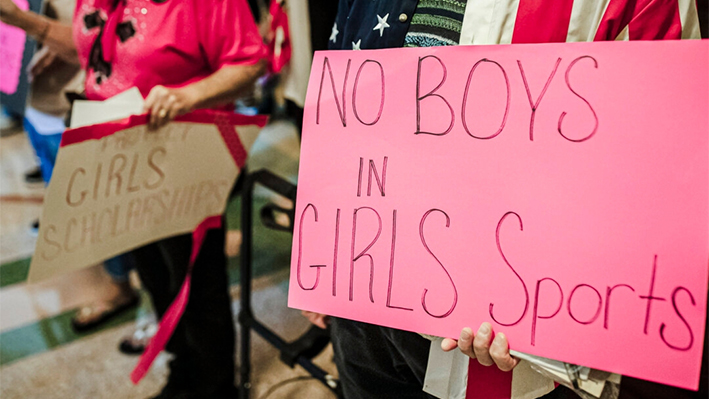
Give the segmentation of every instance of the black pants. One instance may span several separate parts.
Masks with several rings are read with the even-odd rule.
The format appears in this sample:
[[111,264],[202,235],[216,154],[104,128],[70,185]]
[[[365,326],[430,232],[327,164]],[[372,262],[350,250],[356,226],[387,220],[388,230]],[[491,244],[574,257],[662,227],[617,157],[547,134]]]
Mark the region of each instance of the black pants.
[[398,399],[417,398],[426,399],[434,397],[422,391],[430,345],[430,341],[414,333],[343,319],[333,318],[331,326],[331,334],[336,363],[340,377],[345,399],[385,399],[394,398]]
[[[234,371],[235,333],[231,309],[224,249],[225,231],[221,228],[208,231],[193,269],[190,297],[184,313],[166,349],[176,356],[170,363],[169,387],[178,386],[180,391],[191,392],[197,397],[212,398],[227,398],[234,393]],[[134,251],[137,270],[144,286],[150,294],[157,314],[161,317],[177,295],[186,275],[192,244],[191,234],[185,234],[147,245]]]
[[[414,333],[333,317],[331,335],[336,362],[345,399],[366,399],[412,398],[430,399],[434,396],[422,392],[430,346],[430,341]],[[572,391],[560,385],[553,391],[542,398],[547,399],[570,399],[579,398]]]

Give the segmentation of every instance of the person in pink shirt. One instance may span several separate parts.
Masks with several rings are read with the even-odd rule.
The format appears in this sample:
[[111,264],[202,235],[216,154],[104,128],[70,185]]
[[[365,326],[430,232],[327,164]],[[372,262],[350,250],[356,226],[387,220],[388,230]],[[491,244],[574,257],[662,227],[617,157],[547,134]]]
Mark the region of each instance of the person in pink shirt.
[[[69,62],[80,64],[86,72],[85,92],[88,100],[103,100],[136,86],[145,98],[145,112],[150,113],[150,128],[158,128],[178,116],[199,108],[229,109],[233,100],[263,72],[266,50],[245,0],[78,0],[72,27],[30,12],[20,11],[11,0],[0,0],[1,21],[21,28]],[[174,355],[167,384],[157,398],[234,398],[238,396],[234,384],[234,328],[228,291],[223,229],[211,229],[207,235],[194,267],[190,299],[184,314],[167,348]],[[175,297],[186,274],[191,248],[191,234],[161,240],[133,251],[141,281],[149,292],[158,315],[162,315]]]

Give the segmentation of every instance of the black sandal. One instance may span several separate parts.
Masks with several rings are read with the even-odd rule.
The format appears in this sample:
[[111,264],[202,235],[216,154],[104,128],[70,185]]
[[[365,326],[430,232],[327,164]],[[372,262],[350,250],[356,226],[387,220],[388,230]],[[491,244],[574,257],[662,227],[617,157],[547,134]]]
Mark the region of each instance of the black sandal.
[[[77,332],[85,332],[95,328],[108,321],[112,318],[127,310],[136,307],[140,302],[140,298],[138,294],[133,294],[130,300],[120,305],[114,306],[109,302],[98,302],[80,308],[76,315],[71,320],[72,328]],[[88,318],[88,321],[80,321],[81,317]]]

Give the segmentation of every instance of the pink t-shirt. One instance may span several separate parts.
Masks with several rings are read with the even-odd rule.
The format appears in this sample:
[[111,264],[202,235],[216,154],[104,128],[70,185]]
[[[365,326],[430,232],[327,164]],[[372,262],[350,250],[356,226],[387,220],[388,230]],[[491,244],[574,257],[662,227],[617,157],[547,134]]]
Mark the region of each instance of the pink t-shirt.
[[104,100],[136,85],[145,98],[154,86],[180,87],[201,80],[224,66],[253,64],[266,56],[267,52],[245,0],[127,0],[119,5],[113,12],[109,11],[112,0],[78,0],[73,25],[74,39],[82,66],[87,72],[85,88],[87,97],[92,100]]

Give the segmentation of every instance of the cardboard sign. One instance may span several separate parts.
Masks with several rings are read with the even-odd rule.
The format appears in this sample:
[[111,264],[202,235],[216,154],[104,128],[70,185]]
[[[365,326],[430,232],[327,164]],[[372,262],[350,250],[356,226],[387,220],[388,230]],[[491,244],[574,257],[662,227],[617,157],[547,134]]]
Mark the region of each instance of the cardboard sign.
[[484,321],[492,322],[495,331],[505,331],[514,350],[691,389],[698,386],[706,309],[709,251],[709,81],[709,42],[635,42],[453,47],[317,53],[314,61],[306,102],[288,306],[432,335],[457,337],[465,325],[475,329]]
[[223,213],[233,184],[246,159],[247,152],[267,119],[263,116],[250,117],[215,111],[198,111],[182,117],[155,132],[146,130],[147,115],[134,116],[121,121],[83,127],[65,131],[50,185],[47,190],[36,249],[30,269],[29,281],[33,282],[92,265],[134,248],[170,236],[190,232],[206,218]]

